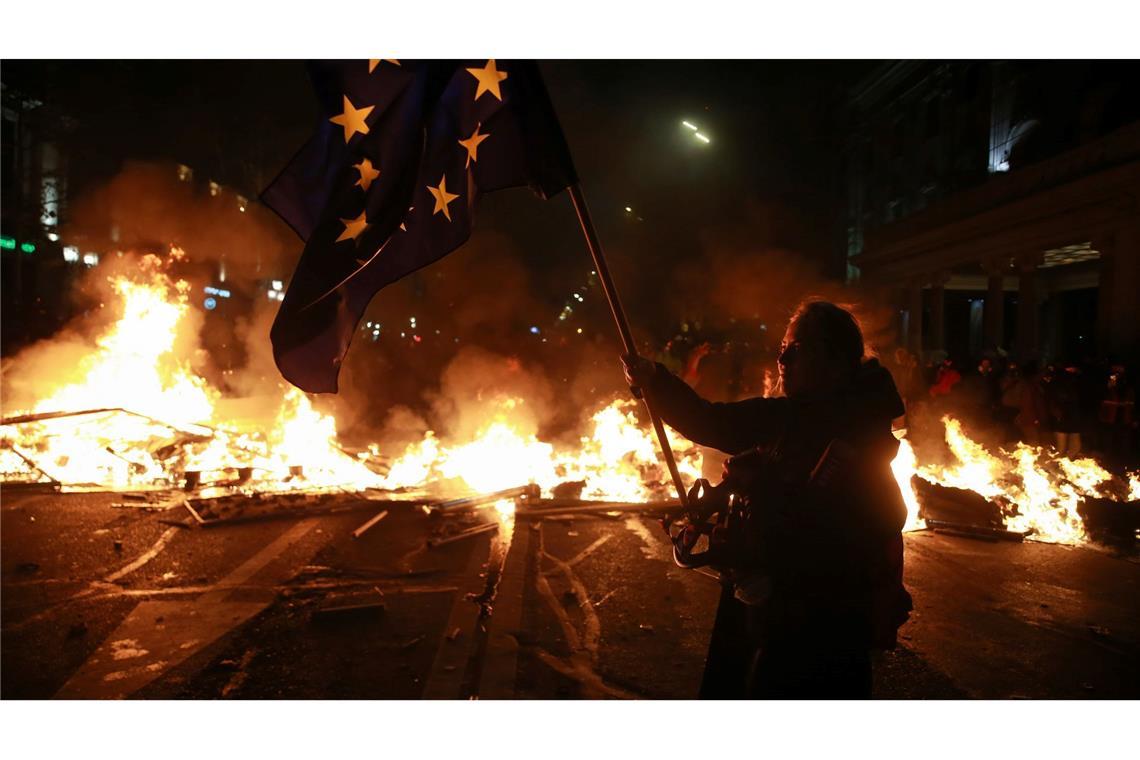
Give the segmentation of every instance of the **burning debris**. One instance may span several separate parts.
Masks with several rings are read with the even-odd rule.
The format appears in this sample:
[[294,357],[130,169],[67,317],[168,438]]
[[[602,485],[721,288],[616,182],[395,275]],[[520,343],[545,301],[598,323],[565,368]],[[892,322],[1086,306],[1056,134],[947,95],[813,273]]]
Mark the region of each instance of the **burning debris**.
[[[667,492],[668,475],[659,464],[653,439],[641,429],[630,402],[615,401],[599,409],[590,420],[590,430],[573,445],[556,445],[539,439],[516,420],[526,400],[504,395],[487,404],[484,418],[467,440],[445,441],[430,431],[395,457],[375,444],[352,454],[338,443],[335,418],[317,411],[305,393],[279,385],[272,418],[259,413],[266,400],[230,398],[194,371],[192,358],[197,346],[187,283],[169,275],[169,265],[182,257],[176,248],[169,257],[143,256],[137,268],[107,278],[116,301],[106,305],[118,315],[71,366],[53,368],[34,377],[5,378],[35,392],[32,404],[0,420],[0,478],[5,484],[38,483],[61,489],[103,489],[121,491],[185,489],[204,513],[232,510],[234,502],[269,495],[389,491],[426,488],[434,499],[499,491],[518,484],[521,475],[532,482],[527,491],[534,498],[570,481],[584,498],[639,502]],[[701,454],[690,442],[673,435],[683,471],[690,480],[700,472]]]
[[[1129,473],[1126,480],[1112,474],[1091,458],[1069,459],[1053,451],[1019,442],[1011,452],[1000,448],[996,454],[969,437],[958,420],[946,415],[942,417],[950,463],[919,465],[909,441],[903,440],[893,468],[908,507],[907,531],[926,527],[928,521],[942,525],[954,525],[1005,532],[1040,541],[1074,545],[1089,541],[1084,518],[1085,513],[1097,513],[1099,523],[1117,526],[1135,525],[1140,494],[1138,473]],[[1099,517],[1113,509],[1121,515],[1114,520]],[[1124,536],[1136,539],[1135,526]]]
[[[108,277],[115,318],[79,358],[50,376],[14,377],[23,389],[35,388],[35,401],[0,420],[0,482],[74,490],[157,491],[169,502],[172,491],[185,490],[186,504],[201,525],[334,506],[347,494],[366,505],[372,500],[415,501],[443,514],[494,505],[501,525],[519,515],[610,511],[672,503],[669,473],[661,466],[654,440],[638,421],[633,402],[615,400],[591,414],[584,434],[571,444],[542,441],[526,426],[526,400],[505,393],[484,402],[462,440],[442,439],[430,430],[399,453],[372,444],[354,454],[337,441],[336,419],[315,409],[307,395],[280,384],[265,415],[266,401],[229,397],[193,370],[197,326],[188,303],[189,284],[169,275],[169,265],[182,257],[176,248],[169,257],[143,256],[135,269]],[[1118,478],[1091,459],[1070,459],[1020,442],[1012,451],[991,452],[968,436],[958,421],[945,416],[945,465],[932,455],[921,464],[911,443],[903,438],[893,468],[909,509],[905,531],[936,525],[964,525],[1058,543],[1079,544],[1088,541],[1087,518],[1118,533],[1134,523],[1135,502],[1140,501],[1140,472]],[[669,430],[682,478],[689,484],[701,475],[701,450]],[[462,534],[432,538],[439,545],[466,537]]]

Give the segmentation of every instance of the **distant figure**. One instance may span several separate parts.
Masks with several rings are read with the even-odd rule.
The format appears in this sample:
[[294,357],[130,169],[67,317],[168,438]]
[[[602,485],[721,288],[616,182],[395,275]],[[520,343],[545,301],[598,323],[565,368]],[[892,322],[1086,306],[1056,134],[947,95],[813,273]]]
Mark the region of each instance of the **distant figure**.
[[957,384],[962,380],[961,373],[955,368],[953,363],[949,358],[942,362],[937,371],[934,382],[930,388],[929,393],[932,398],[936,398],[949,395]]
[[1019,379],[1009,392],[1016,404],[1017,414],[1013,421],[1019,433],[1020,440],[1031,445],[1041,445],[1044,431],[1048,422],[1048,408],[1044,387],[1036,364],[1032,361],[1021,364]]
[[1055,446],[1062,455],[1072,457],[1079,455],[1082,449],[1082,439],[1081,435],[1082,421],[1080,397],[1080,369],[1074,365],[1068,364],[1055,374],[1047,387],[1047,399],[1050,421],[1049,427],[1052,431]]
[[1132,437],[1137,425],[1135,414],[1135,390],[1122,364],[1113,364],[1110,370],[1100,407],[1099,416],[1101,443],[1106,455],[1119,462],[1129,462],[1132,452]]
[[692,441],[735,455],[726,465],[725,482],[744,503],[747,515],[719,564],[724,585],[700,693],[701,698],[866,698],[871,695],[871,648],[894,646],[896,630],[907,618],[911,601],[902,584],[902,528],[907,512],[890,467],[898,448],[890,423],[904,411],[891,375],[874,359],[864,359],[863,336],[852,314],[829,302],[811,301],[800,306],[789,323],[778,359],[783,397],[715,403],[706,400],[659,363],[625,357],[627,381],[641,389],[664,420]]

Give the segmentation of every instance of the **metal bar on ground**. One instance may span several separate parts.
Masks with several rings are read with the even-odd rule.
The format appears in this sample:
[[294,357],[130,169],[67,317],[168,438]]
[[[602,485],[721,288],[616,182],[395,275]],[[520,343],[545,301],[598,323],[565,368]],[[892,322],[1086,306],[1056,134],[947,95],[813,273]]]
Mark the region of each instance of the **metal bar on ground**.
[[498,523],[490,523],[462,531],[453,535],[437,539],[429,539],[426,545],[430,548],[434,548],[463,540],[472,537],[492,532],[497,531],[499,527]]
[[547,517],[554,517],[579,514],[583,515],[596,514],[604,515],[609,512],[635,513],[644,512],[667,512],[676,510],[678,506],[677,502],[653,503],[592,504],[580,506],[554,507],[539,509],[521,509],[516,511],[516,517],[520,519],[541,519]]
[[[631,357],[639,357],[616,287],[609,272],[607,263],[585,201],[580,185],[576,183],[569,187],[570,196],[589,250],[626,352]],[[687,495],[670,445],[661,420],[652,408],[647,398],[642,395],[642,399],[658,439],[662,454],[673,481],[681,506],[687,506]]]
[[56,479],[46,472],[33,460],[24,454],[15,446],[11,446],[10,450],[14,452],[18,457],[44,477],[48,479],[48,483],[52,485],[57,490],[61,486],[61,482]]
[[193,423],[193,427],[208,431],[209,435],[187,429],[126,408],[114,407],[112,408],[100,408],[76,411],[61,411],[22,415],[0,419],[0,425],[13,425],[71,417],[108,413],[121,413],[145,419],[159,426],[168,428],[191,436],[207,438],[213,436],[215,430],[209,426]]
[[388,510],[383,510],[358,528],[352,532],[352,539],[358,539],[366,532],[382,520],[388,516]]
[[540,490],[536,484],[529,484],[514,488],[441,502],[430,506],[434,509],[445,511],[465,507],[472,507],[499,500],[517,498],[539,498]]

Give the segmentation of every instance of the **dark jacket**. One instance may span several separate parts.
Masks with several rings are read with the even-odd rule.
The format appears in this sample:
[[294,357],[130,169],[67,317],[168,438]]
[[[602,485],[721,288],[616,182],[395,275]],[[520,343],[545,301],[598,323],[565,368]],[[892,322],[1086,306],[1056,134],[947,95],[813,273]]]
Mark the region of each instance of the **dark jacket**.
[[[902,529],[907,511],[890,466],[899,446],[891,431],[891,420],[903,414],[903,405],[890,374],[875,360],[866,361],[849,388],[830,397],[805,401],[782,398],[757,398],[725,403],[707,402],[661,366],[646,391],[653,406],[665,421],[694,442],[735,455],[755,447],[775,453],[779,478],[752,499],[763,513],[757,557],[772,580],[773,624],[791,629],[825,627],[829,620],[844,619],[845,635],[866,636],[867,644],[892,645],[895,630],[905,619],[911,603],[902,585]],[[829,446],[840,453],[837,475],[819,487],[811,477]]]

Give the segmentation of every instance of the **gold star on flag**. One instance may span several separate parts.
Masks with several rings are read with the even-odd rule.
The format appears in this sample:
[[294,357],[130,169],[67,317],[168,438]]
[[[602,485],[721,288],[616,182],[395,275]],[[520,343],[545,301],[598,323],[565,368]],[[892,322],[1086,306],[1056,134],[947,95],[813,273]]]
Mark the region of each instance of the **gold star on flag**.
[[353,165],[360,173],[360,177],[355,185],[362,187],[365,192],[369,190],[370,185],[380,174],[379,169],[375,169],[368,158],[363,158],[360,164]]
[[355,108],[347,96],[343,96],[344,113],[329,119],[333,123],[343,126],[346,144],[356,132],[366,134],[370,131],[365,121],[373,109],[372,105],[361,109]]
[[387,62],[400,67],[400,62],[396,59],[369,59],[369,74],[374,73],[373,72],[380,62]]
[[345,229],[337,239],[336,242],[340,242],[346,240],[351,239],[355,240],[364,230],[368,225],[366,218],[366,212],[362,212],[360,216],[355,219],[340,219],[341,223],[345,225]]
[[508,77],[508,72],[498,72],[494,59],[490,59],[484,68],[469,68],[465,69],[479,82],[474,100],[478,100],[480,96],[486,92],[493,94],[498,100],[502,100],[499,84]]
[[438,187],[427,186],[427,188],[435,199],[435,206],[433,210],[433,215],[442,212],[447,219],[451,221],[449,210],[449,204],[459,197],[457,194],[449,193],[446,188],[446,177],[443,176]]
[[489,134],[480,134],[479,131],[481,124],[480,122],[470,137],[465,140],[459,140],[458,143],[466,149],[468,154],[465,168],[469,167],[470,163],[477,160],[477,151],[479,144],[489,136]]

